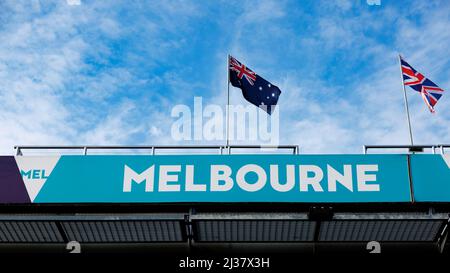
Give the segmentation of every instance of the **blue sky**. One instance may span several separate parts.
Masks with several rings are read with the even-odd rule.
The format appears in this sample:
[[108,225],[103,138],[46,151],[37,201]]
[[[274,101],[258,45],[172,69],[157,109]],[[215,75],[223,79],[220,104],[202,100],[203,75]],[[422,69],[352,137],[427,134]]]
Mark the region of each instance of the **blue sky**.
[[[192,105],[194,96],[202,96],[205,103],[226,104],[226,56],[230,53],[268,80],[278,85],[283,92],[279,100],[280,122],[280,144],[299,144],[306,153],[359,153],[363,144],[409,144],[397,56],[400,51],[409,63],[448,92],[450,85],[450,1],[396,1],[381,0],[381,5],[368,5],[365,0],[320,1],[316,0],[275,1],[95,1],[81,0],[81,5],[68,5],[66,1],[21,0],[0,0],[0,153],[10,154],[14,145],[155,144],[198,144],[198,142],[176,142],[170,138],[171,110],[176,104]],[[420,96],[408,89],[414,137],[417,144],[450,143],[450,99],[446,93],[436,107],[436,114],[430,114]],[[232,104],[247,104],[238,89],[231,88]]]

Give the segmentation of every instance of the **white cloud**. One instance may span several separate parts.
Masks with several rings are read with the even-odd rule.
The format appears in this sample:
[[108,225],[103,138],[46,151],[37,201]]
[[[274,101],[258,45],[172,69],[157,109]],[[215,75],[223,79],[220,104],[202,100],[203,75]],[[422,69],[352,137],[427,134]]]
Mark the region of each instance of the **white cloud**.
[[156,137],[157,137],[161,136],[162,132],[160,128],[159,130],[159,128],[155,126],[151,126],[150,131],[151,136]]
[[80,140],[84,140],[84,143],[88,144],[97,145],[100,143],[103,145],[125,145],[134,134],[141,132],[144,128],[143,124],[128,121],[134,120],[136,105],[130,101],[124,101],[122,104],[115,108],[111,108],[106,118],[93,129],[85,133],[81,133]]
[[282,18],[285,15],[284,4],[282,1],[277,1],[265,0],[259,2],[256,6],[254,2],[248,2],[246,3],[242,17],[237,20],[237,23],[245,26],[245,24],[258,24],[266,22],[272,19]]
[[[85,144],[118,144],[129,143],[135,136],[151,130],[147,124],[140,125],[138,117],[145,114],[151,120],[153,114],[160,114],[158,105],[149,114],[149,108],[138,101],[130,91],[131,87],[137,88],[149,80],[137,76],[126,67],[114,66],[108,67],[108,62],[115,52],[106,39],[117,39],[130,34],[131,28],[126,23],[117,21],[107,3],[101,2],[91,5],[84,4],[78,7],[72,7],[63,2],[54,3],[35,1],[31,11],[28,3],[13,1],[3,3],[5,10],[11,10],[8,20],[0,31],[2,42],[0,46],[0,127],[5,129],[0,130],[0,153],[9,153],[14,145]],[[197,15],[196,8],[183,2],[169,4],[164,1],[153,11],[157,13],[163,11],[161,22],[157,23],[157,35],[165,29],[177,30],[170,21],[175,15],[179,19]],[[151,48],[162,54],[177,47],[175,42],[165,41],[166,46],[152,37],[148,37],[148,41],[153,41]],[[97,63],[107,67],[97,71],[93,69],[92,58]]]

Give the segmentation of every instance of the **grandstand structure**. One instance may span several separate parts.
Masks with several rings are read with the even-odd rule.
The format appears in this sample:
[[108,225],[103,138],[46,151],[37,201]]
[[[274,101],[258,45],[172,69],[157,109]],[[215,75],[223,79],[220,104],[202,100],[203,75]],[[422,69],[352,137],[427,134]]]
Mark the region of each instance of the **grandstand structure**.
[[329,253],[345,251],[359,253],[370,253],[373,243],[381,247],[381,253],[400,251],[423,252],[446,255],[450,252],[448,238],[450,203],[450,157],[446,153],[449,145],[395,146],[365,146],[362,154],[348,155],[318,155],[302,154],[298,146],[244,146],[16,146],[14,156],[0,156],[0,252],[36,252],[69,253],[75,243],[83,253],[106,252],[159,252],[195,254],[200,253]]

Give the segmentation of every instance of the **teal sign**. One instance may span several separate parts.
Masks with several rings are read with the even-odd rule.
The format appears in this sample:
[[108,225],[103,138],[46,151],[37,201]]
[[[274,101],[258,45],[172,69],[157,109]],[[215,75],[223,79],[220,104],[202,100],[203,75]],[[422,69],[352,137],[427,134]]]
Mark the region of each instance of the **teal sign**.
[[413,185],[414,198],[416,202],[450,202],[450,155],[418,154],[420,155],[411,155],[411,169]]
[[407,161],[407,155],[179,155],[137,156],[62,156],[56,159],[46,158],[50,163],[46,164],[30,156],[29,163],[26,157],[21,157],[19,166],[39,170],[39,185],[32,179],[23,178],[33,203],[117,203],[212,202],[390,202],[411,202]]

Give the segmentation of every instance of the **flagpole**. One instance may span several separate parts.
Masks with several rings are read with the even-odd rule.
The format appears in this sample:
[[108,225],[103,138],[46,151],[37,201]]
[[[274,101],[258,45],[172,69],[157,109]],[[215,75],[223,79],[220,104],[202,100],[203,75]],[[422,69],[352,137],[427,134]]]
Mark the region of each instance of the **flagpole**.
[[399,59],[400,71],[402,87],[403,88],[405,105],[406,112],[408,124],[411,147],[412,146],[414,145],[413,138],[412,130],[411,125],[410,119],[409,108],[408,104],[407,95],[404,83],[403,76],[401,61],[401,56],[400,53],[398,57]]
[[230,98],[230,81],[229,66],[230,56],[228,53],[227,64],[227,103],[226,116],[227,120],[226,133],[227,134],[226,139],[226,146],[229,150],[229,133],[230,129],[229,122],[230,116],[229,118],[230,112],[229,114]]

